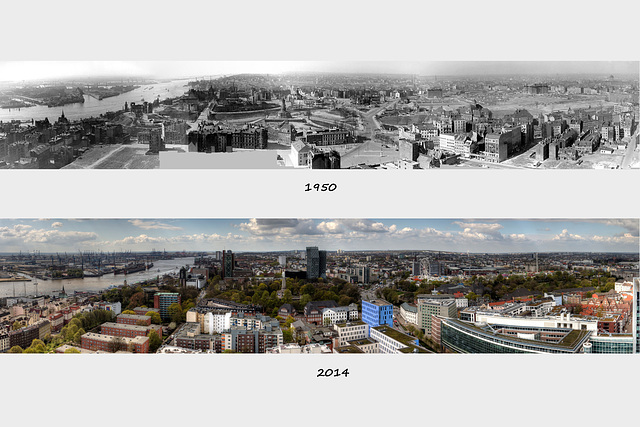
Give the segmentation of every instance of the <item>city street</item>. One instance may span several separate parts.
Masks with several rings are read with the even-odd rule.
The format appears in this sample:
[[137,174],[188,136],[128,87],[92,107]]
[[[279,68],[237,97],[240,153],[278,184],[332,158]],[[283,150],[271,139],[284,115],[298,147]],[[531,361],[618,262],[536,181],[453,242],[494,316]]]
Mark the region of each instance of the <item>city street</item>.
[[631,139],[626,149],[621,165],[621,169],[628,169],[633,159],[636,148],[637,142],[638,130],[636,133]]

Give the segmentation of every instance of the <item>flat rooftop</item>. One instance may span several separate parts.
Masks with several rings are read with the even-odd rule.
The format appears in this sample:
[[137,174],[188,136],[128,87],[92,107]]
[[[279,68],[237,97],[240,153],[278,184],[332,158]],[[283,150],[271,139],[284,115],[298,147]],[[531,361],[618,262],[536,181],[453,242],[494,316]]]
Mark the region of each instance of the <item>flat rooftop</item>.
[[356,321],[352,321],[343,323],[336,323],[335,326],[342,328],[347,327],[363,325],[367,324],[364,321],[360,320],[354,320]]
[[349,344],[358,346],[365,345],[375,344],[378,343],[374,340],[370,338],[362,338],[364,339],[360,339],[352,340],[348,341]]
[[81,336],[84,338],[85,337],[89,339],[97,340],[99,341],[110,342],[116,339],[123,340],[124,343],[129,344],[129,343],[136,344],[142,344],[150,339],[145,336],[138,336],[133,338],[125,337],[118,337],[107,335],[93,333],[89,332]]
[[[540,331],[547,331],[555,329],[566,334],[559,342],[552,342],[528,339],[520,338],[508,335],[501,334],[487,326],[483,327],[476,326],[475,324],[455,319],[443,319],[443,323],[451,323],[491,337],[498,337],[503,340],[549,349],[574,350],[591,335],[591,331],[582,330],[578,330],[563,328],[534,328],[530,327],[522,332],[533,333]],[[503,328],[514,328],[513,326],[497,325],[492,325],[494,329]]]
[[359,354],[364,353],[361,349],[354,345],[349,345],[347,346],[343,346],[336,349],[337,354],[338,353],[345,354],[350,353]]
[[391,326],[382,325],[377,327],[371,328],[407,346],[414,344],[417,338],[410,336],[392,328]]
[[146,321],[150,319],[150,316],[143,315],[127,314],[121,314],[116,317],[118,318],[128,319],[137,320],[142,320]]
[[375,300],[363,301],[377,306],[387,306],[392,305],[392,304],[382,299],[373,299]]
[[151,327],[149,326],[145,326],[126,324],[120,323],[106,322],[101,325],[101,330],[105,327],[110,327],[114,328],[134,331],[145,332]]

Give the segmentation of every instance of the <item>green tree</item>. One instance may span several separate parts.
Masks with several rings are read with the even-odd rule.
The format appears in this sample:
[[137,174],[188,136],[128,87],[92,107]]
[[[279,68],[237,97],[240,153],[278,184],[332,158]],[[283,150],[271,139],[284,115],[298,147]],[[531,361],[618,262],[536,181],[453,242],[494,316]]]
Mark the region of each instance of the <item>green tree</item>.
[[144,315],[151,317],[151,322],[154,324],[161,324],[162,322],[161,318],[159,313],[155,311],[149,311]]
[[172,322],[179,323],[183,322],[183,312],[181,304],[177,303],[173,303],[168,307],[167,311],[170,318]]
[[46,351],[46,347],[43,341],[42,341],[38,339],[34,339],[29,347],[24,350],[23,353],[45,353]]
[[350,303],[351,305],[352,300],[349,296],[345,295],[341,295],[338,301],[339,306],[348,306]]
[[80,344],[81,342],[81,337],[86,333],[84,329],[81,328],[77,330],[73,337],[73,341],[77,344]]
[[300,291],[302,295],[308,294],[308,295],[312,296],[315,294],[316,290],[316,288],[311,284],[307,284],[303,286],[302,287]]
[[145,299],[144,292],[135,292],[130,298],[128,307],[131,309],[141,306],[144,303]]
[[67,341],[71,341],[74,339],[75,335],[78,331],[81,328],[76,325],[78,324],[74,324],[70,323],[66,326],[66,331],[64,335],[64,339]]
[[10,348],[9,353],[23,353],[23,349],[19,346],[14,346]]
[[283,335],[283,341],[286,343],[294,342],[293,336],[293,332],[289,329],[286,329],[282,331]]
[[286,318],[285,323],[286,328],[289,328],[294,321],[295,323],[295,319],[290,315]]
[[23,324],[21,322],[15,321],[14,322],[12,326],[12,330],[17,330],[23,327]]
[[155,353],[162,343],[162,339],[155,330],[151,330],[148,335],[149,339],[149,352],[151,353]]
[[288,289],[286,289],[283,294],[283,302],[286,303],[291,303],[292,301],[292,292]]
[[132,310],[124,310],[121,314],[133,315],[137,314]]
[[42,340],[38,339],[34,339],[33,341],[32,339],[31,345],[32,347],[39,346],[45,346],[44,342]]
[[305,305],[313,300],[313,299],[311,295],[307,294],[303,294],[300,300],[300,303],[301,307],[307,306]]
[[82,328],[83,326],[81,319],[77,317],[75,317],[71,319],[68,325],[69,326],[76,326],[77,329]]
[[79,354],[82,352],[75,348],[69,348],[64,351],[65,354]]

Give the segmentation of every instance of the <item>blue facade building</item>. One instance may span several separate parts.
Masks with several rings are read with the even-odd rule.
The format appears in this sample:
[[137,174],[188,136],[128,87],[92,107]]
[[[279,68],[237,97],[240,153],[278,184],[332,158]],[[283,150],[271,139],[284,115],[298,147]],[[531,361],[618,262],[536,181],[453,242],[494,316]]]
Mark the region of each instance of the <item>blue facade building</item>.
[[385,300],[378,299],[369,301],[363,300],[362,303],[362,320],[368,324],[371,328],[383,325],[393,326],[393,305]]

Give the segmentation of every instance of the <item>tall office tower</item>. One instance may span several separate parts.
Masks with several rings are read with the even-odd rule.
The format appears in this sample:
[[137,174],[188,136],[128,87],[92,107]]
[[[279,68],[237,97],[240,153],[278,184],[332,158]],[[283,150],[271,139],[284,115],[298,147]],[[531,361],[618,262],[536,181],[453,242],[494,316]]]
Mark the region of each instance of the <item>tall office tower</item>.
[[326,251],[322,251],[317,248],[319,247],[306,247],[307,271],[307,279],[313,280],[321,277],[326,279]]
[[421,275],[422,271],[421,270],[421,262],[419,261],[414,261],[412,264],[412,274],[413,276],[417,276]]
[[224,250],[222,256],[222,273],[223,273],[222,277],[225,278],[229,277],[233,277],[233,272],[235,263],[234,256],[231,250]]

